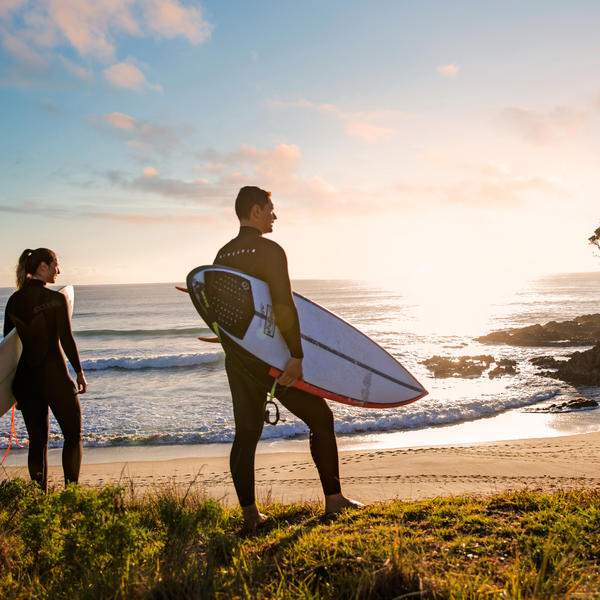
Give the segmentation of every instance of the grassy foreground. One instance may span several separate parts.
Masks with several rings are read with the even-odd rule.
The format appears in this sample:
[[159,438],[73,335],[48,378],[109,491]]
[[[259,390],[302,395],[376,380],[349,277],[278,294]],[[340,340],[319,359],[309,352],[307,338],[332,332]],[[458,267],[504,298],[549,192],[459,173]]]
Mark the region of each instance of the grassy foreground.
[[123,488],[107,487],[100,491],[72,486],[44,497],[34,486],[21,480],[0,482],[0,598],[16,598],[281,598],[390,599],[411,598],[600,598],[600,492],[592,490],[547,494],[524,491],[482,499],[452,497],[414,502],[393,501],[326,519],[317,504],[282,505],[274,503],[262,508],[272,517],[270,525],[250,536],[240,535],[241,516],[238,509],[229,509],[212,500],[174,490],[160,491],[136,500]]

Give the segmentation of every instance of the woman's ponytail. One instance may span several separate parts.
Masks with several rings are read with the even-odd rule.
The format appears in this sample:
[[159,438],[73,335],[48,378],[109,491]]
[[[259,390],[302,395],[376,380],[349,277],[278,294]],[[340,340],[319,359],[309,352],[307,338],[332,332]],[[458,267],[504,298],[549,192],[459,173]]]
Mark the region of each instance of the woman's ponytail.
[[24,250],[19,258],[18,263],[16,269],[16,283],[17,289],[21,288],[27,278],[28,273],[27,268],[27,262],[32,253],[31,249]]

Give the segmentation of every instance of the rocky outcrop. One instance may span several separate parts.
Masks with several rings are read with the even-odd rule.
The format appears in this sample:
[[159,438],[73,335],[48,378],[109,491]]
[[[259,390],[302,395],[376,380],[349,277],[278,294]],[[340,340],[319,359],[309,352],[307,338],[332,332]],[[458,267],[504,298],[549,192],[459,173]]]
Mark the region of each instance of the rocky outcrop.
[[488,376],[491,379],[508,375],[514,375],[518,372],[516,367],[517,361],[510,359],[502,359],[496,362],[497,366],[493,369],[489,371]]
[[464,356],[454,357],[444,357],[436,355],[422,362],[429,370],[433,372],[434,376],[440,378],[457,377],[472,378],[481,376],[494,362],[497,366],[488,373],[489,378],[493,378],[517,373],[516,365],[516,361],[508,359],[504,359],[496,361],[494,357],[490,355]]
[[600,340],[600,314],[593,314],[578,317],[570,321],[557,322],[553,321],[543,325],[537,325],[498,331],[480,337],[475,340],[482,343],[504,343],[519,346],[553,346],[576,345],[596,345]]
[[558,369],[561,365],[565,363],[567,359],[558,360],[551,356],[541,356],[530,359],[530,363],[538,367],[548,369]]
[[495,360],[493,356],[489,355],[450,357],[444,357],[436,355],[422,362],[429,370],[433,372],[434,376],[439,378],[456,377],[479,377]]
[[531,363],[543,369],[551,369],[551,371],[542,372],[541,374],[562,380],[568,383],[580,385],[600,386],[600,343],[589,350],[573,353],[570,357],[557,360],[556,358],[549,356],[536,357],[530,360]]
[[557,369],[556,376],[560,379],[570,383],[583,385],[600,386],[600,343],[589,350],[581,352],[575,352],[567,361],[561,362]]
[[599,406],[598,402],[592,399],[582,398],[578,398],[560,403],[554,403],[544,406],[531,408],[527,409],[527,412],[541,412],[545,413],[568,412],[578,410],[586,410],[598,407]]

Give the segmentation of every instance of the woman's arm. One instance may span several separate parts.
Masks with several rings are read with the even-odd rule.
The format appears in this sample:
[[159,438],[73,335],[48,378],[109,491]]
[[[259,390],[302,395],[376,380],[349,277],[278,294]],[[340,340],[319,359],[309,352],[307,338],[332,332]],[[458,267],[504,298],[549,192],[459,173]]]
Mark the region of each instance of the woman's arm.
[[77,348],[72,332],[71,324],[68,312],[66,298],[60,294],[61,298],[61,306],[58,312],[58,332],[61,345],[77,376],[78,393],[85,393],[87,390],[87,383],[85,379],[81,365]]
[[12,305],[12,295],[8,301],[5,308],[3,337],[6,337],[15,326],[10,316],[10,312]]

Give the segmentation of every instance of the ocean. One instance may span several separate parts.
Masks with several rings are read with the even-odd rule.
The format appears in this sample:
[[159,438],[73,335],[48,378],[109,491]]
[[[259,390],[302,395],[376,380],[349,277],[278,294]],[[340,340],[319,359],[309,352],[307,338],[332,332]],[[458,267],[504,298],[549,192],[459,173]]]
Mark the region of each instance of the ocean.
[[[525,348],[477,344],[473,339],[493,330],[568,319],[578,315],[600,312],[600,273],[557,274],[509,286],[463,288],[420,283],[385,285],[356,281],[294,280],[293,289],[331,310],[367,334],[400,360],[430,392],[428,396],[408,406],[389,409],[362,409],[331,402],[338,439],[347,445],[350,440],[376,441],[392,435],[397,444],[398,436],[427,432],[432,441],[437,440],[435,433],[462,422],[481,432],[490,418],[501,416],[506,430],[542,423],[559,433],[570,432],[566,415],[527,415],[532,407],[583,396],[600,399],[600,388],[575,387],[543,376],[528,362],[531,357],[546,355],[563,356],[583,347]],[[228,444],[233,440],[234,427],[223,354],[219,345],[200,342],[196,337],[211,334],[194,309],[188,296],[176,290],[175,283],[77,286],[72,324],[90,391],[81,396],[84,446],[121,448]],[[517,360],[517,374],[491,379],[485,375],[473,378],[435,378],[422,362],[434,355],[451,357],[485,354]],[[265,425],[262,439],[273,444],[306,439],[307,427],[281,406],[282,421],[275,426]],[[578,418],[585,430],[600,430],[600,411],[593,410]],[[10,431],[10,414],[0,417],[0,447],[6,448]],[[50,447],[60,446],[63,441],[56,423],[51,419]],[[0,289],[0,309],[4,315],[4,306],[13,289]],[[17,410],[16,427],[19,439],[27,438],[22,420]]]

